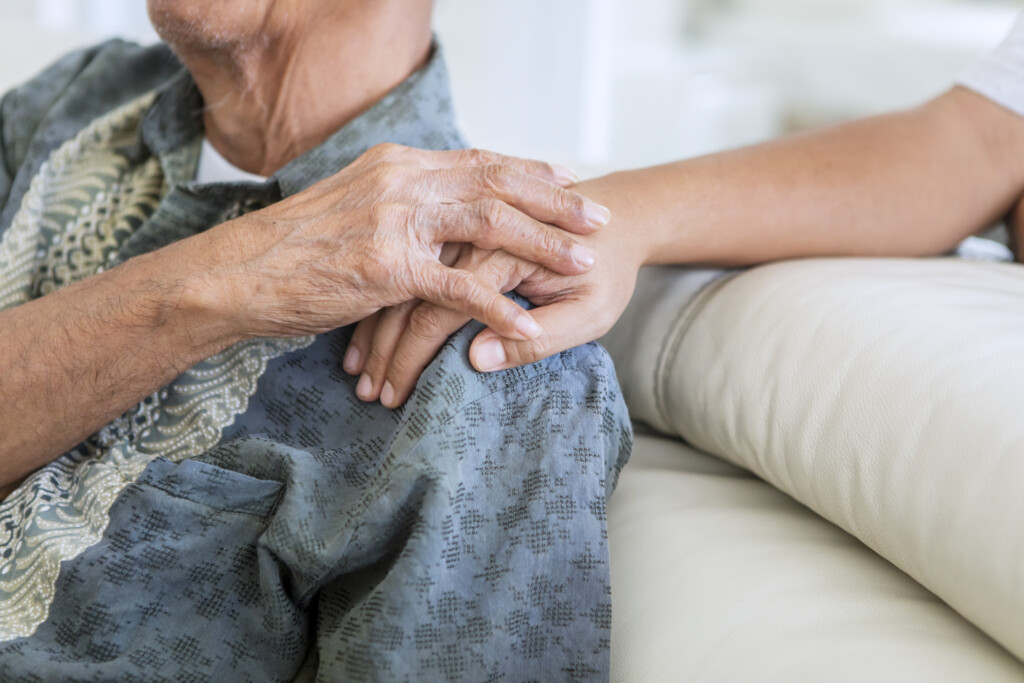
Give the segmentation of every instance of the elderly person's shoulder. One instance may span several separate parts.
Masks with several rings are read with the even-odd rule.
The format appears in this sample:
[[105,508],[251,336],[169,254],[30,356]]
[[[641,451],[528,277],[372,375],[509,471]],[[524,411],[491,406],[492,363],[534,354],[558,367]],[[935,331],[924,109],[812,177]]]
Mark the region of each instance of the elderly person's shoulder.
[[61,58],[30,80],[5,94],[0,102],[0,123],[6,163],[11,171],[16,170],[31,152],[54,147],[72,136],[94,119],[162,85],[182,69],[182,64],[165,44],[144,46],[116,39],[70,53]]

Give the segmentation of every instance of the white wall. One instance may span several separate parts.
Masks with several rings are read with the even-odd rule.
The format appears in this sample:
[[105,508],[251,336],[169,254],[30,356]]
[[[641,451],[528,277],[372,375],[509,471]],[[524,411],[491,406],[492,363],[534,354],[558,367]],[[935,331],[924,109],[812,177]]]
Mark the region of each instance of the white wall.
[[[1022,3],[996,0],[438,0],[435,26],[445,46],[462,123],[474,144],[507,152],[562,161],[588,173],[679,158],[773,137],[789,129],[820,124],[918,102],[943,90],[965,65],[998,41]],[[4,90],[34,73],[64,51],[115,34],[151,41],[142,0],[0,0],[0,89]]]
[[[997,43],[1011,24],[1022,3],[993,0],[605,0],[599,2],[441,0],[437,25],[448,46],[456,95],[474,142],[516,152],[547,154],[592,170],[650,164],[771,138],[783,132],[918,103],[941,92],[966,65]],[[606,99],[608,109],[592,110],[576,84],[596,84],[590,101]],[[576,129],[589,131],[590,136],[573,135]],[[572,4],[571,12],[551,11]],[[579,56],[599,54],[595,62]]]
[[608,158],[611,51],[614,32],[614,0],[520,0],[505,2],[471,0],[441,0],[434,23],[445,49],[456,90],[456,101],[469,137],[489,146],[596,161]]

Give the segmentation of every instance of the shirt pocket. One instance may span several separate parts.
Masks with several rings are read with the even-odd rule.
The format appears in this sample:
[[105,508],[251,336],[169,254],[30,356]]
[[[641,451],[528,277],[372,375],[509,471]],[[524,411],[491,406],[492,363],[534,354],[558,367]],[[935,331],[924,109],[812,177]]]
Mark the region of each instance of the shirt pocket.
[[285,485],[191,459],[176,463],[161,457],[149,463],[138,479],[122,491],[111,508],[109,523],[101,540],[62,565],[48,617],[18,650],[4,652],[0,643],[0,680],[215,680],[223,683],[251,680],[290,680],[306,653],[306,616],[286,595],[277,564],[260,549],[260,540],[273,517]]
[[176,463],[164,458],[158,458],[151,462],[135,484],[156,488],[171,496],[221,511],[247,514],[259,517],[268,517],[276,505],[284,486],[282,482],[260,479],[238,472],[195,460],[187,460]]

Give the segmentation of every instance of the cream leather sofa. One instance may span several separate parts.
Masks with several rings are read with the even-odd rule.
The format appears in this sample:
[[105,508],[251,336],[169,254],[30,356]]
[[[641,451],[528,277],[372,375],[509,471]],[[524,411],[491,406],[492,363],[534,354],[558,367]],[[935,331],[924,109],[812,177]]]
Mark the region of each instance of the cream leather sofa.
[[615,608],[612,651],[613,681],[799,682],[844,681],[1024,681],[1024,355],[1024,265],[950,259],[823,259],[780,263],[728,275],[668,268],[648,269],[624,318],[603,341],[614,356],[628,404],[642,432],[608,509]]

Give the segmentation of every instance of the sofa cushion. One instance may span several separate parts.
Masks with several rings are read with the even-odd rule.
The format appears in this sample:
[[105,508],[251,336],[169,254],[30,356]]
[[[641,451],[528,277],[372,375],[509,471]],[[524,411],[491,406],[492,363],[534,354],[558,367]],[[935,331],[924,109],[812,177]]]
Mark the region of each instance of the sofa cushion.
[[[1024,655],[1024,269],[1020,265],[946,259],[816,259],[768,265],[717,280],[672,311],[663,306],[658,320],[633,319],[627,334],[634,339],[632,356],[620,363],[620,376],[636,417],[753,472],[843,528],[898,566],[1020,657]],[[644,386],[643,398],[627,389]],[[612,338],[609,349],[622,346]]]
[[614,611],[612,625],[612,680],[632,683],[671,681],[711,682],[752,680],[761,683],[839,682],[948,683],[965,681],[1024,682],[1024,666],[929,592],[848,534],[743,470],[690,449],[677,440],[641,436],[608,507]]

